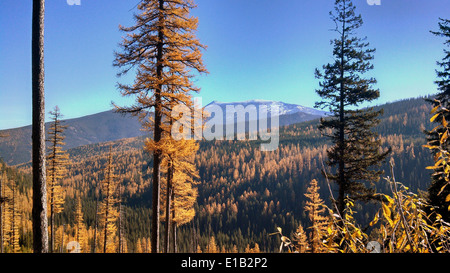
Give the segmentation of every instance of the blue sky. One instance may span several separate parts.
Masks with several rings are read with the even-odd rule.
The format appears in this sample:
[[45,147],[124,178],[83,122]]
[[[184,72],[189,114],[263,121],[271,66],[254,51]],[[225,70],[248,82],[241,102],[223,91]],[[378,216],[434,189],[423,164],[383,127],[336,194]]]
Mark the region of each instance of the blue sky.
[[[208,47],[204,54],[204,61],[210,73],[199,77],[196,84],[202,88],[200,95],[205,105],[213,100],[228,102],[255,99],[277,100],[312,107],[319,98],[314,91],[318,86],[318,82],[314,77],[314,69],[332,61],[330,41],[336,35],[330,30],[334,25],[328,14],[333,7],[334,0],[196,0],[198,7],[192,13],[199,18],[198,38]],[[132,78],[116,78],[117,69],[112,66],[114,52],[123,34],[118,31],[118,24],[129,26],[133,24],[132,16],[138,0],[81,0],[81,6],[69,6],[65,0],[47,0],[45,25],[46,113],[57,104],[66,118],[73,118],[111,109],[111,101],[124,105],[132,101],[122,98],[116,88],[116,82],[128,82]],[[377,78],[381,96],[376,104],[435,93],[437,88],[434,84],[436,64],[443,56],[443,40],[432,35],[429,30],[437,30],[438,17],[449,18],[450,4],[448,0],[382,0],[379,6],[368,5],[366,0],[353,0],[363,18],[365,25],[359,30],[360,36],[367,36],[371,46],[377,49],[373,63],[376,68],[369,74]],[[31,1],[2,0],[0,7],[0,118],[0,129],[24,126],[31,123]]]

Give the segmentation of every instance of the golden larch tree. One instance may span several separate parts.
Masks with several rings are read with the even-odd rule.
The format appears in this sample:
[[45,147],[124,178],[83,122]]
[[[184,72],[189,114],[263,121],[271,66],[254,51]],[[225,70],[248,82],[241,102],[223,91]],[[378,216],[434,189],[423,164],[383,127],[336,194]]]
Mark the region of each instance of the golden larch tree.
[[65,136],[63,134],[67,126],[62,125],[62,115],[58,106],[55,106],[54,110],[49,112],[51,116],[52,123],[51,121],[48,131],[48,137],[47,142],[49,142],[47,160],[47,194],[48,202],[47,200],[50,222],[49,224],[50,228],[50,234],[49,251],[53,253],[55,245],[55,215],[62,212],[65,196],[62,188],[60,184],[61,179],[66,175],[66,166],[68,163],[68,154],[63,149]]
[[116,205],[118,203],[117,194],[117,179],[114,173],[113,165],[112,160],[112,150],[110,145],[108,158],[107,165],[105,169],[105,175],[104,179],[101,183],[102,187],[102,192],[103,198],[100,210],[101,215],[104,229],[103,230],[103,252],[108,253],[115,252],[115,245],[114,243],[116,235],[117,229],[116,222],[118,217],[118,213]]
[[232,253],[238,253],[238,250],[236,245],[233,245],[231,252]]
[[11,250],[13,253],[17,253],[20,251],[19,240],[19,231],[20,215],[18,207],[18,193],[17,186],[14,181],[10,181],[11,183],[10,210],[10,215],[11,219],[10,224],[11,224],[10,233],[10,242]]
[[118,220],[117,218],[118,226],[118,245],[117,249],[118,253],[126,253],[127,251],[126,239],[124,237],[124,229],[125,231],[124,222],[124,215],[125,213],[122,206],[122,200],[123,190],[122,183],[119,182],[117,186],[117,193],[118,213]]
[[196,203],[198,195],[198,190],[192,180],[192,176],[188,176],[187,174],[182,172],[178,170],[175,170],[174,181],[174,188],[172,194],[174,202],[172,213],[172,235],[174,248],[174,252],[177,252],[177,228],[190,222],[194,219],[195,215],[195,211],[194,206]]
[[209,241],[207,245],[206,252],[207,253],[219,253],[219,249],[216,243],[215,238],[216,237],[212,236]]
[[311,225],[309,228],[310,230],[310,246],[311,252],[315,253],[319,253],[323,251],[322,240],[323,234],[325,234],[328,223],[328,218],[323,214],[326,212],[326,208],[324,206],[324,201],[320,197],[318,184],[317,180],[313,179],[310,183],[305,196],[310,200],[306,201],[305,210],[308,214]]
[[196,167],[193,163],[193,157],[198,149],[198,143],[193,140],[188,140],[182,139],[177,141],[170,138],[165,139],[167,143],[162,164],[163,168],[166,172],[166,178],[162,180],[162,188],[166,190],[163,192],[162,199],[166,205],[163,214],[163,219],[166,223],[165,238],[165,252],[168,252],[169,244],[169,234],[171,229],[172,237],[173,252],[177,252],[176,243],[176,233],[177,227],[190,222],[194,218],[195,214],[194,206],[198,194],[197,190],[194,186],[196,183],[194,179],[198,177]]
[[75,214],[75,237],[76,241],[80,244],[81,249],[79,250],[82,252],[88,253],[89,251],[88,235],[86,227],[84,220],[82,208],[82,204],[80,195],[79,193],[76,199]]
[[5,174],[2,179],[4,183],[2,187],[3,195],[5,199],[2,210],[2,238],[3,252],[11,252],[15,253],[20,250],[19,241],[19,225],[20,221],[19,216],[17,190],[14,180],[9,180]]
[[151,245],[150,238],[146,237],[142,237],[144,238],[138,238],[137,242],[136,243],[135,249],[135,253],[150,253],[151,251]]
[[141,242],[141,238],[138,238],[137,243],[136,241],[135,253],[143,253],[142,243]]
[[293,240],[295,243],[294,248],[295,246],[295,251],[299,253],[307,253],[309,250],[309,245],[306,233],[305,232],[302,225],[300,224],[297,229],[294,233],[293,236]]
[[3,234],[3,251],[5,252],[9,252],[12,232],[11,230],[12,224],[12,218],[11,199],[10,201],[11,193],[10,195],[11,189],[10,191],[9,186],[5,192],[7,197],[6,197],[8,201],[3,204],[3,214],[2,212],[3,220],[2,232]]
[[[164,112],[171,111],[170,107],[175,103],[184,104],[191,100],[191,92],[198,92],[199,88],[194,85],[192,80],[195,76],[193,72],[207,72],[203,65],[201,51],[204,47],[195,36],[198,23],[198,19],[189,15],[191,9],[195,8],[194,2],[190,0],[142,0],[137,7],[139,12],[134,16],[136,24],[131,27],[120,26],[121,30],[127,33],[120,46],[121,52],[116,53],[114,65],[120,69],[119,77],[134,69],[136,76],[133,85],[117,84],[123,96],[136,96],[136,103],[128,107],[122,107],[116,106],[116,110],[121,113],[131,113],[140,117],[143,127],[153,132],[153,139],[147,139],[146,142],[154,142],[153,149],[147,151],[153,154],[151,239],[152,241],[152,253],[159,253],[160,199],[160,176],[163,145],[161,141],[163,137],[163,131],[168,129],[168,121],[163,119]],[[148,111],[153,108],[153,112]]]
[[247,244],[247,246],[244,251],[246,253],[259,253],[261,252],[258,244],[256,242],[253,248],[250,247],[250,244]]

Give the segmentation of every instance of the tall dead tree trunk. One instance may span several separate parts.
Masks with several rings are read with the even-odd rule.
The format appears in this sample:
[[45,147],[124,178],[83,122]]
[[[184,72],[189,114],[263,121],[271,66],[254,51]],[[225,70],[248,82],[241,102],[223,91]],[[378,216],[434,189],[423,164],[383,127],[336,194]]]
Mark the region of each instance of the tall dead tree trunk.
[[45,0],[33,0],[32,31],[32,119],[32,155],[33,177],[33,207],[32,211],[33,227],[33,248],[35,253],[48,253],[48,235],[47,212],[46,170],[45,165],[45,110],[44,87],[44,28]]

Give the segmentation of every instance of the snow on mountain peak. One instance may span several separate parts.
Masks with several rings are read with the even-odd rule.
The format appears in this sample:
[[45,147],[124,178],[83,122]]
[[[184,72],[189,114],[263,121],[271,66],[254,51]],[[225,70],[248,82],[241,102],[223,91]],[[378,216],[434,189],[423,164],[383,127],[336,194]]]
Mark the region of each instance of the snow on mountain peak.
[[326,115],[326,112],[312,108],[300,105],[287,103],[279,101],[267,100],[258,99],[249,100],[238,102],[225,102],[213,101],[206,106],[205,109],[213,105],[217,105],[223,108],[229,105],[234,105],[232,106],[240,105],[244,106],[253,105],[259,108],[263,108],[267,107],[267,111],[270,112],[274,107],[278,107],[278,111],[279,115],[287,115],[296,113],[301,112],[312,115],[322,116]]

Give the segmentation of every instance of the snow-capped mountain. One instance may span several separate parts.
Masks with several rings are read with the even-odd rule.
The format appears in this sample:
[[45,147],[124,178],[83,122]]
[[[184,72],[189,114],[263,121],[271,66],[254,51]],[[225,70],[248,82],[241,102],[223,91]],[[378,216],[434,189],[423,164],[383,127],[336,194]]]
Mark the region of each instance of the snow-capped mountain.
[[[228,105],[235,107],[239,105],[243,106],[244,108],[250,105],[255,106],[257,110],[261,111],[261,109],[266,109],[270,116],[274,108],[277,107],[279,116],[290,115],[298,113],[303,113],[309,115],[314,116],[314,118],[325,116],[327,112],[304,106],[296,104],[281,102],[282,101],[262,100],[246,100],[248,101],[234,102],[226,102],[214,101],[210,103],[205,107],[206,111],[209,109],[214,109],[213,106],[219,106],[225,114],[226,107]],[[227,115],[231,113],[226,113]]]
[[[244,111],[248,111],[251,109],[256,110],[256,114],[247,114],[245,117],[245,123],[257,119],[266,119],[271,120],[271,118],[275,116],[274,110],[276,106],[278,108],[277,115],[279,118],[279,125],[283,126],[316,119],[325,116],[327,112],[304,106],[296,104],[281,102],[282,101],[262,100],[246,100],[248,101],[234,102],[226,102],[214,101],[205,106],[205,110],[210,113],[212,118],[217,114],[223,114],[223,124],[225,125],[231,121],[235,123],[242,122],[244,117],[241,115],[241,120],[237,121],[237,116],[234,111],[227,111],[227,106],[232,106],[231,109],[240,109]],[[267,109],[267,116],[264,116],[262,109]],[[219,108],[223,113],[215,113]]]

